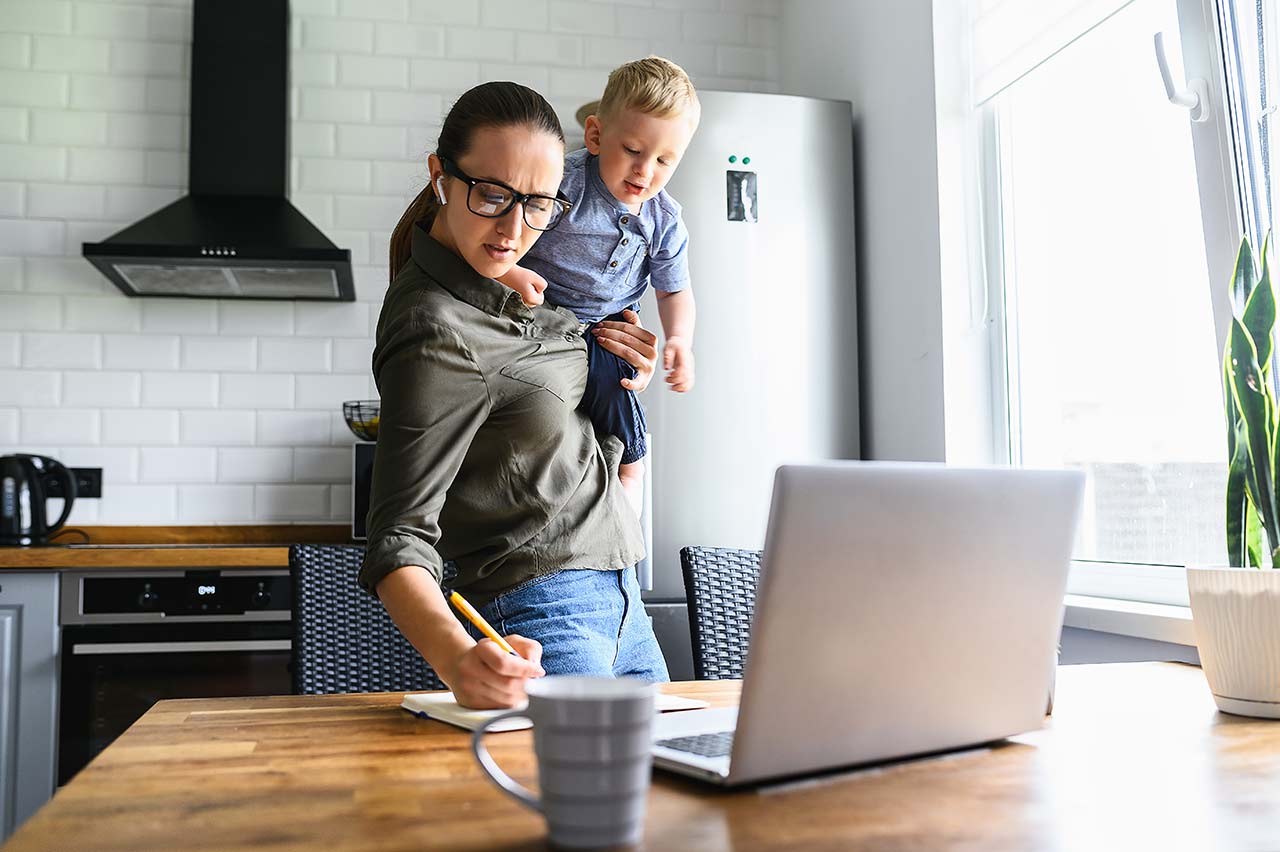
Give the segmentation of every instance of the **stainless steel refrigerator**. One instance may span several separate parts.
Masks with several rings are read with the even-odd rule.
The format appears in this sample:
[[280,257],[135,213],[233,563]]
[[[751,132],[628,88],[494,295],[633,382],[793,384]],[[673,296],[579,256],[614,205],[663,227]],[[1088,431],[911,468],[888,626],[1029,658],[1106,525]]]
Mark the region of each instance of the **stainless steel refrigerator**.
[[[831,458],[857,458],[859,445],[857,330],[855,282],[852,110],[849,102],[767,94],[703,91],[701,124],[667,191],[681,204],[690,236],[689,257],[698,313],[695,339],[696,387],[688,394],[671,393],[658,374],[642,398],[649,416],[651,436],[649,506],[650,558],[640,573],[651,575],[650,612],[661,614],[660,602],[670,602],[675,608],[656,620],[669,657],[672,652],[661,622],[682,620],[684,592],[678,553],[686,545],[760,548],[763,543],[774,470],[782,462]],[[642,304],[642,321],[657,330],[658,314],[651,292]]]

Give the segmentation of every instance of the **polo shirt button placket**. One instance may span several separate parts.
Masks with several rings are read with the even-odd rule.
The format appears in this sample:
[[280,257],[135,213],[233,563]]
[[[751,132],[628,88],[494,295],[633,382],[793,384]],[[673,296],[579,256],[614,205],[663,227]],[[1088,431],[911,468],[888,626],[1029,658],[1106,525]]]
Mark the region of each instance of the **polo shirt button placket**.
[[[631,220],[631,215],[623,215],[619,217],[619,222],[620,226],[626,226]],[[626,231],[619,228],[623,235],[619,245],[624,246],[628,245],[629,241],[629,237],[626,236]],[[616,269],[618,266],[618,260],[614,260],[609,263],[610,269]]]

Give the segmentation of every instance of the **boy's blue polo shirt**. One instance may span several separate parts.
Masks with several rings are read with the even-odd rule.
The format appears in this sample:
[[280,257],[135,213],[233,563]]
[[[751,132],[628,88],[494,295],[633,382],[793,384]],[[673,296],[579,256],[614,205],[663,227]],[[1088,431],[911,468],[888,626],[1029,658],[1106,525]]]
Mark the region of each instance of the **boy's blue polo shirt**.
[[642,205],[639,214],[633,214],[609,192],[599,175],[598,159],[584,148],[567,154],[561,190],[574,205],[570,213],[552,230],[543,234],[520,262],[547,279],[546,301],[572,310],[582,322],[595,322],[635,304],[649,283],[658,290],[674,293],[690,285],[687,258],[688,234],[680,216],[680,205],[663,190]]

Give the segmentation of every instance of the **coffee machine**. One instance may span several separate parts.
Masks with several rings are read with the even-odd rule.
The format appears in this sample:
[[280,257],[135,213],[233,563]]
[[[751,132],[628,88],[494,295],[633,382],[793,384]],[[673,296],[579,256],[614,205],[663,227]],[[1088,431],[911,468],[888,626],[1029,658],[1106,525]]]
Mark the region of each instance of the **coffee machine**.
[[[19,454],[0,456],[0,546],[26,546],[47,544],[50,536],[64,525],[70,514],[77,495],[77,483],[74,473],[55,459],[38,455]],[[64,501],[61,513],[55,522],[49,523],[46,501],[50,498],[51,484]]]

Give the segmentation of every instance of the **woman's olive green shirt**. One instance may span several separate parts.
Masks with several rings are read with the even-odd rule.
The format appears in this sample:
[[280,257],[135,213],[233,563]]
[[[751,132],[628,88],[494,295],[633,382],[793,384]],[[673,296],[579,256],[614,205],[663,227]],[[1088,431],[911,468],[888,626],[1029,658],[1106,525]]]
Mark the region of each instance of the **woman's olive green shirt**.
[[588,418],[577,410],[587,375],[586,348],[576,317],[564,308],[527,308],[513,290],[480,274],[418,227],[412,235],[412,259],[389,286],[378,323],[372,370],[382,399],[368,520],[369,540],[359,582],[370,591],[388,574],[403,566],[423,566],[440,583],[445,559],[455,562],[457,573],[452,585],[480,606],[502,592],[540,576],[567,568],[618,570],[635,564],[643,555],[642,532],[617,479],[621,442],[613,436],[597,437]]

